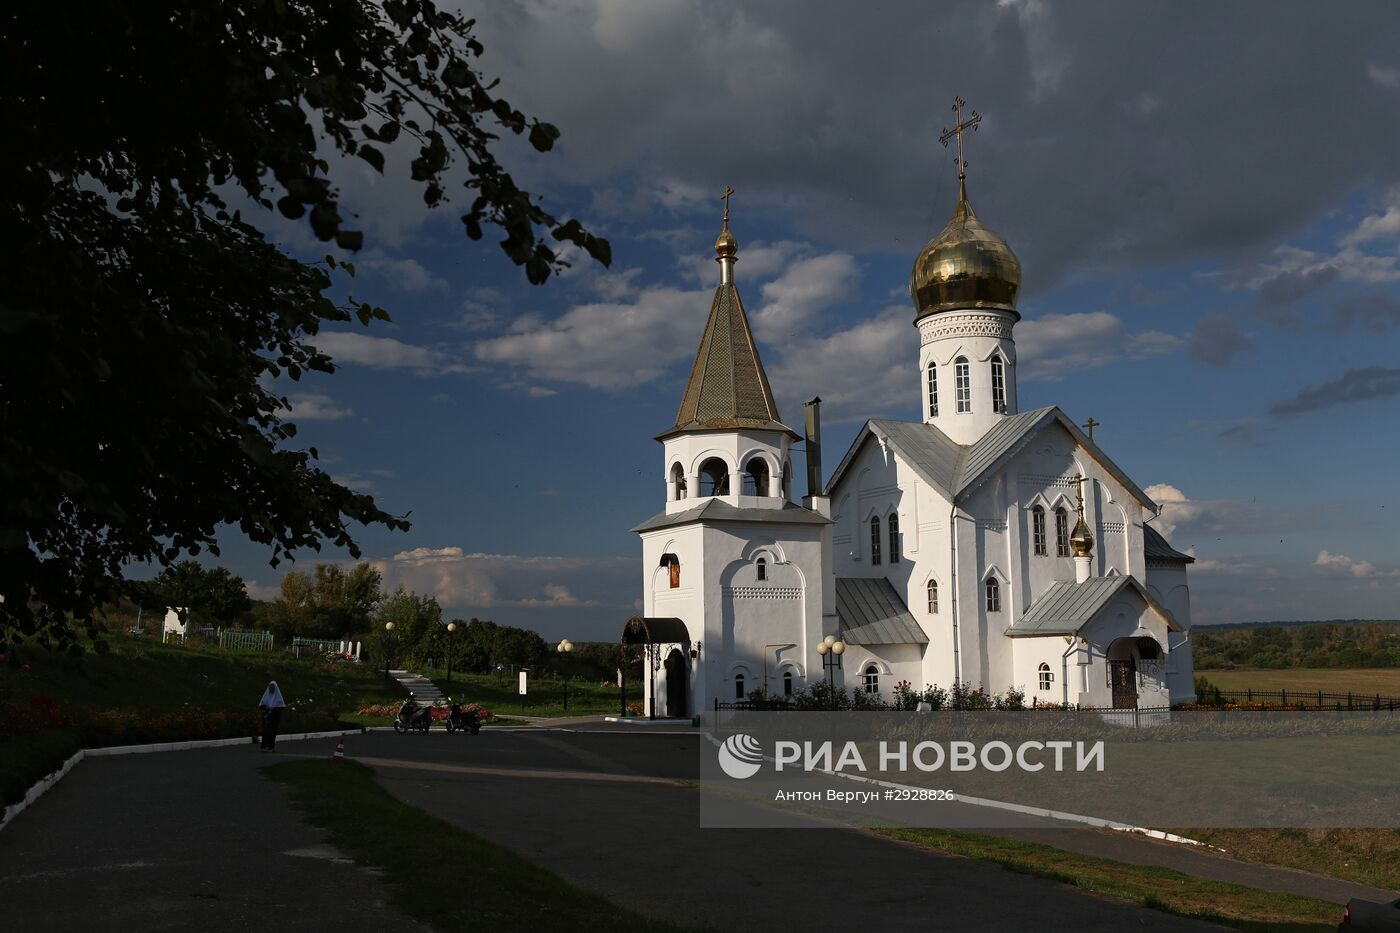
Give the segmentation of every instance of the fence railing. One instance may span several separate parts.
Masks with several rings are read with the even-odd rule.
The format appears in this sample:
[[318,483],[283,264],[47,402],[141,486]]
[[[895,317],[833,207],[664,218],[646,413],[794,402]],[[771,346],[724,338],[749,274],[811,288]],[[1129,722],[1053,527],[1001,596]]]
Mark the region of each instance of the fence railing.
[[1292,709],[1305,709],[1347,711],[1400,711],[1400,697],[1395,697],[1355,692],[1338,693],[1300,690],[1259,691],[1250,689],[1243,691],[1225,691],[1214,688],[1197,696],[1199,705],[1220,705],[1246,703]]
[[218,635],[219,644],[221,648],[232,650],[258,650],[269,651],[274,650],[276,646],[274,637],[271,632],[260,632],[224,629],[220,631]]
[[292,652],[299,658],[308,656],[313,657],[330,656],[347,657],[359,660],[361,652],[361,643],[357,641],[318,639],[294,635],[291,647]]
[[[1003,713],[1050,716],[1060,719],[1094,719],[1116,725],[1131,726],[1150,726],[1170,723],[1172,707],[1112,708],[1080,706],[1062,707],[1037,707],[1027,706],[1017,710],[997,710],[993,708],[958,710],[947,708],[927,712],[926,715],[954,712],[981,713]],[[717,725],[727,721],[726,713],[763,711],[780,712],[832,712],[836,710],[806,705],[800,706],[779,700],[750,700],[723,702],[716,699],[713,704]],[[840,710],[856,712],[875,711],[894,711],[889,707],[865,709]]]

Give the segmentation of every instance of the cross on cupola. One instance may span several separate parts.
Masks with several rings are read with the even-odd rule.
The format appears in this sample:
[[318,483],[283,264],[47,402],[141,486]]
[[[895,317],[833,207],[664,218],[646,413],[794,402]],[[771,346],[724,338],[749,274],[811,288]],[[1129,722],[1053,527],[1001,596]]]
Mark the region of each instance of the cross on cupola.
[[723,218],[723,226],[727,230],[729,222],[729,199],[737,192],[731,186],[725,185],[720,198],[724,201]]
[[965,170],[968,164],[964,157],[963,138],[965,132],[976,130],[982,119],[978,111],[972,110],[970,119],[964,120],[962,116],[962,109],[967,103],[960,97],[955,97],[955,102],[952,108],[957,118],[955,126],[951,129],[945,129],[939,138],[945,149],[956,135],[958,146],[958,151],[955,162],[959,169],[959,179],[965,179]]

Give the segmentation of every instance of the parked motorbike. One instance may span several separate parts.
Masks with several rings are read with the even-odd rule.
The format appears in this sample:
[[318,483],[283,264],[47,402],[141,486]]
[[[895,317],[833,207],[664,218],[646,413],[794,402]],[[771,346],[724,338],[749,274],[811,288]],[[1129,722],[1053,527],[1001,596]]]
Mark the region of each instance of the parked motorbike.
[[432,710],[430,706],[419,706],[411,695],[401,707],[393,725],[394,730],[401,734],[411,731],[417,731],[425,734],[429,731],[432,721]]
[[450,707],[445,720],[446,727],[449,733],[462,732],[468,732],[473,735],[478,734],[481,728],[482,718],[482,710],[465,711],[460,703],[454,703]]

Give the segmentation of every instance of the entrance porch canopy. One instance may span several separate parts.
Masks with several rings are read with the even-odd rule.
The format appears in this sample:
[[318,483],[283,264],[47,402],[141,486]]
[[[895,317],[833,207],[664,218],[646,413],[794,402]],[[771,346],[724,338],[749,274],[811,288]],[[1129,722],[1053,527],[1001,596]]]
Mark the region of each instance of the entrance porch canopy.
[[621,640],[623,645],[633,645],[680,644],[689,647],[690,641],[687,627],[681,619],[672,617],[646,617],[634,616],[625,623]]

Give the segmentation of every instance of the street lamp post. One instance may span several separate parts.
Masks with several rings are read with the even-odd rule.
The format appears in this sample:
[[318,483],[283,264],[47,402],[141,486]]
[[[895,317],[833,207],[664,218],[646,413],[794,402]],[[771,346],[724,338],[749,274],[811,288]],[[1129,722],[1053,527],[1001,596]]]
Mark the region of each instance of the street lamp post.
[[392,651],[392,635],[395,625],[394,621],[387,621],[384,626],[386,631],[385,648],[386,653],[385,662],[385,673],[386,679],[390,677],[390,666]]
[[[572,652],[574,646],[567,638],[560,641],[556,647],[556,651],[562,655],[566,655]],[[568,681],[566,675],[563,684],[563,706],[564,710],[568,710]]]
[[841,655],[845,652],[846,644],[834,635],[828,635],[816,645],[816,649],[822,660],[828,688],[828,702],[834,706],[834,670],[841,668]]
[[454,637],[458,627],[455,622],[448,622],[446,629],[448,636],[446,648],[447,650],[447,672],[446,679],[448,684],[451,684],[452,678],[452,661],[455,648]]

